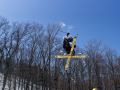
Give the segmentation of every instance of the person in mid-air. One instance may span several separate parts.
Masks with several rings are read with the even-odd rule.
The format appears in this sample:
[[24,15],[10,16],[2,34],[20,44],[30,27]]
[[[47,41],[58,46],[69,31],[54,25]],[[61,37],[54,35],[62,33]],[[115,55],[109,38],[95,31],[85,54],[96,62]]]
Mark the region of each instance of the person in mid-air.
[[[70,54],[71,49],[72,45],[73,37],[69,35],[71,34],[69,33],[67,33],[65,37],[64,35],[63,46],[63,47],[67,54]],[[75,50],[73,48],[73,54],[72,52],[73,56],[75,54]],[[76,47],[76,46],[77,45],[73,46]]]

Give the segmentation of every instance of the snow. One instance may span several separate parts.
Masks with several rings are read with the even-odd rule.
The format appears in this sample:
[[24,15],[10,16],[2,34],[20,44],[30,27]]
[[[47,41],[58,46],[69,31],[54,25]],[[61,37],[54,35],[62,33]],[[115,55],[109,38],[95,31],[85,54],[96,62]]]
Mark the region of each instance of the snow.
[[[14,90],[14,84],[13,86],[14,82],[13,84],[14,80],[13,78],[11,81],[11,86],[9,89],[10,83],[10,81],[7,80],[7,82],[5,86],[5,89],[3,90]],[[0,73],[0,90],[2,90],[3,84],[4,75]],[[20,86],[19,88],[18,81],[16,79],[16,90],[26,90]],[[33,85],[33,90],[35,89],[35,85]],[[41,86],[39,89],[40,90],[42,90]],[[29,88],[30,90],[30,85]]]

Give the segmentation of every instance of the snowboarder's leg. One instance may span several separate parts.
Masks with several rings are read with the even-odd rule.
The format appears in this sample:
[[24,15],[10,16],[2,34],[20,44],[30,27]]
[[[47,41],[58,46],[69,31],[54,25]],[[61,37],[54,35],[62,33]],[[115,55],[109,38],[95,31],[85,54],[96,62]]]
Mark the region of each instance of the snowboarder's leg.
[[75,55],[75,51],[76,45],[74,45],[73,53],[71,54]]
[[[69,46],[65,48],[65,51],[68,53],[66,54],[70,54],[71,48],[71,46]],[[73,49],[72,55],[75,55],[75,50]]]
[[73,49],[72,55],[75,55],[75,50]]
[[71,48],[71,47],[70,45],[67,49],[67,51],[68,53],[66,54],[70,54]]
[[66,49],[67,54],[70,54],[70,49],[72,48],[68,47]]
[[63,48],[68,55],[69,53],[68,47],[63,47]]

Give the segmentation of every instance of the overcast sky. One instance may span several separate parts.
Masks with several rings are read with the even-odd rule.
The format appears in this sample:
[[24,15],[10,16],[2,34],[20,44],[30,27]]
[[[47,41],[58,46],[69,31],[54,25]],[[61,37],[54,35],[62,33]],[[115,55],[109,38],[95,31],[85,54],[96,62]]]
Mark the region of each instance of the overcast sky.
[[17,21],[22,22],[26,22],[30,21],[31,22],[33,21],[38,22],[44,25],[46,25],[50,23],[62,23],[65,28],[64,29],[65,31],[69,31],[74,35],[78,33],[79,35],[78,41],[77,41],[79,46],[82,47],[90,40],[96,39],[94,40],[100,40],[107,46],[111,48],[115,49],[120,53],[120,8],[120,0],[0,0],[0,16],[3,16],[7,18],[10,22]]

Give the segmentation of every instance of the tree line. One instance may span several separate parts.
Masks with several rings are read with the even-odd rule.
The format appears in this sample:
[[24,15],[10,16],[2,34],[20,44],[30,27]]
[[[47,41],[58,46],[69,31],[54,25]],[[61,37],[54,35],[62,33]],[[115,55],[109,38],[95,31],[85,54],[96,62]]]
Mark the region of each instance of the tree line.
[[82,52],[82,53],[87,55],[90,57],[83,59],[71,59],[71,61],[69,71],[65,71],[64,68],[67,59],[63,59],[51,58],[51,56],[58,55],[60,51],[62,48],[62,39],[58,37],[60,36],[58,34],[60,33],[61,27],[59,24],[51,24],[46,27],[38,23],[21,23],[17,22],[11,23],[5,18],[4,17],[0,17],[0,71],[3,76],[0,83],[3,83],[1,87],[2,87],[1,90],[5,90],[6,86],[7,87],[11,90],[93,90],[91,89],[95,87],[101,90],[119,90],[120,88],[120,57],[116,52],[116,51],[110,48],[105,48],[100,41],[95,41],[93,40],[88,42],[83,49],[79,49],[78,52]]

